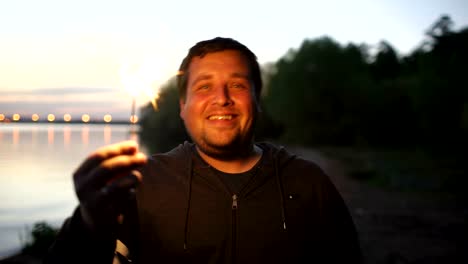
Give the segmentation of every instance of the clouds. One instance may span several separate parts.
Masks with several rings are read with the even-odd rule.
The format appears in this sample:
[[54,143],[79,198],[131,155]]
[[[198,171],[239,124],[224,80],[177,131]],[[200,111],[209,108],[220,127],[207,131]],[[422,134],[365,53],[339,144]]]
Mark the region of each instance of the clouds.
[[[104,88],[88,88],[68,87],[70,88],[42,89],[23,91],[0,91],[0,113],[10,116],[17,113],[28,118],[34,113],[39,114],[43,119],[48,114],[53,114],[57,116],[62,116],[67,113],[78,118],[83,114],[90,114],[92,119],[101,119],[106,114],[111,114],[114,118],[114,120],[118,119],[127,120],[130,115],[132,98],[127,94],[122,91]],[[143,98],[138,98],[140,104],[145,103]]]

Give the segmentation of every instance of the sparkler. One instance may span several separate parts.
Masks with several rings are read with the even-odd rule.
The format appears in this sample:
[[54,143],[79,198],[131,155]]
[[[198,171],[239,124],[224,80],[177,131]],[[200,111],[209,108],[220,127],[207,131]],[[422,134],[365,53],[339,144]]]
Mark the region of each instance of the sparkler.
[[129,138],[136,141],[137,133],[138,132],[137,129],[136,125],[137,119],[135,111],[136,103],[136,98],[134,97],[132,97],[132,103],[130,119],[131,127],[130,125]]
[[123,63],[121,69],[121,81],[124,89],[132,98],[131,104],[130,123],[130,139],[136,139],[138,118],[136,111],[137,105],[137,98],[141,101],[146,102],[150,102],[154,111],[158,111],[157,100],[159,97],[159,90],[162,84],[176,74],[171,74],[169,61],[164,56],[160,56],[160,58],[148,57],[140,63]]

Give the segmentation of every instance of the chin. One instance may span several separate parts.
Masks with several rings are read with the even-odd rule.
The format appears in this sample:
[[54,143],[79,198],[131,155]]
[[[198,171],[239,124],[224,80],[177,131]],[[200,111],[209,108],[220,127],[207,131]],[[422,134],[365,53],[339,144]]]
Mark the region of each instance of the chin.
[[226,142],[226,141],[222,142],[218,141],[219,142],[196,142],[197,146],[202,152],[211,157],[222,159],[229,159],[245,155],[249,153],[250,144],[244,141],[240,140],[231,140],[233,141]]

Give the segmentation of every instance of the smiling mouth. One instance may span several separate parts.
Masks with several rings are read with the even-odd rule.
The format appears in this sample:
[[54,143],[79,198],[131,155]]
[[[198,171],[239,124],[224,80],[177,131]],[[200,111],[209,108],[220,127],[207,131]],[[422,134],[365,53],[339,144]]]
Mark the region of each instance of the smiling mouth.
[[208,117],[208,120],[231,120],[233,119],[233,115],[213,115]]

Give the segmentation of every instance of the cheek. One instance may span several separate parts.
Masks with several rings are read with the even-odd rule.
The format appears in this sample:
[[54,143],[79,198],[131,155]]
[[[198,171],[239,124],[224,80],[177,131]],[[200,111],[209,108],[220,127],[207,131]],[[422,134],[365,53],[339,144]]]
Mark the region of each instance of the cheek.
[[250,114],[257,112],[257,104],[256,104],[254,99],[251,98],[251,96],[245,96],[239,100],[240,104],[242,109]]
[[200,114],[201,114],[210,102],[212,101],[210,95],[198,94],[194,95],[193,95],[190,100],[188,105],[188,109],[190,112],[194,112]]
[[195,100],[191,99],[190,101],[189,99],[181,109],[180,115],[182,119],[186,122],[194,122],[197,117],[201,117],[203,112],[203,106],[200,102],[199,100]]

